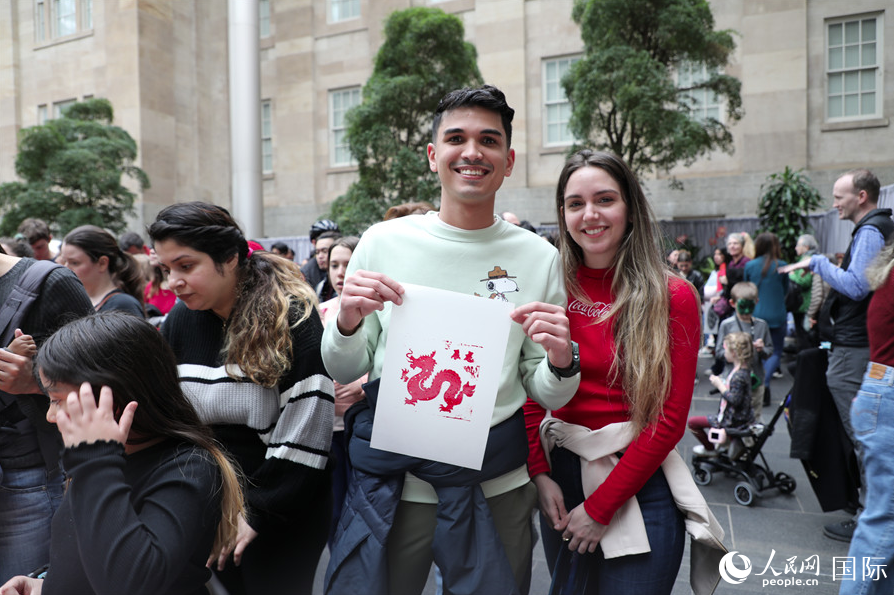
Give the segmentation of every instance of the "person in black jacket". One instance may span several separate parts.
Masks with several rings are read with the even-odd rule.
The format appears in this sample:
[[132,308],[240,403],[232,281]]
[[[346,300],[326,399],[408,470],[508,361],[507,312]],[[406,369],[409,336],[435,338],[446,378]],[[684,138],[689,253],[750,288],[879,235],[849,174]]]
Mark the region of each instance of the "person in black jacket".
[[[59,467],[59,453],[62,443],[57,429],[46,421],[47,399],[33,378],[31,357],[0,348],[0,471],[0,584],[17,574],[25,574],[46,563],[49,553],[51,519],[62,498],[63,477]],[[73,273],[59,265],[47,275],[34,301],[20,322],[20,330],[32,336],[39,346],[64,323],[92,312],[93,308],[84,288]],[[36,260],[0,254],[0,303],[5,305],[23,275],[36,264]]]
[[157,330],[150,323],[121,312],[98,313],[66,325],[45,342],[34,359],[41,383],[49,397],[48,422],[58,425],[65,445],[62,462],[70,481],[63,502],[53,520],[48,572],[45,579],[16,576],[0,588],[2,595],[72,595],[153,594],[208,595],[204,585],[211,576],[206,564],[236,538],[237,521],[243,510],[241,490],[236,472],[181,391],[174,356]]

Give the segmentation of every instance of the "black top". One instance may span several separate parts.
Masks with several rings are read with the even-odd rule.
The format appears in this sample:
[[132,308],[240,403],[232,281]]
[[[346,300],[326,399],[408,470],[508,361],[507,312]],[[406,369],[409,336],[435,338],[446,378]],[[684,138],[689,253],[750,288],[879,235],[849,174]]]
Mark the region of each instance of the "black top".
[[96,310],[97,312],[120,311],[135,315],[140,318],[145,318],[144,308],[138,299],[131,295],[126,293],[119,289],[115,289],[106,296]]
[[[323,364],[320,349],[323,327],[315,308],[309,318],[291,329],[292,343],[292,366],[273,387],[263,387],[248,380],[237,366],[229,369],[223,365],[222,351],[226,334],[223,320],[209,310],[193,311],[180,302],[170,311],[161,330],[177,357],[180,381],[186,395],[196,409],[202,422],[211,426],[217,439],[239,465],[246,478],[245,493],[249,512],[247,521],[258,533],[287,531],[286,525],[303,520],[321,506],[330,490],[330,473],[327,469],[334,416],[334,385]],[[297,322],[297,310],[293,310],[291,323]]]
[[63,501],[53,520],[50,553],[50,568],[42,590],[43,595],[158,595],[208,595],[204,586],[211,574],[205,564],[212,547],[220,514],[221,495],[218,466],[207,452],[196,446],[170,439],[128,456],[119,442],[83,443],[63,452],[63,465],[71,480]]
[[[35,467],[43,464],[50,470],[57,466],[62,444],[55,426],[45,421],[48,404],[47,396],[41,394],[17,396],[4,415],[6,430],[0,433],[0,467],[13,468]],[[21,328],[25,333],[33,336],[38,348],[55,331],[68,322],[92,313],[93,307],[79,279],[67,268],[61,267],[50,272],[43,284],[39,295],[22,321]],[[0,276],[0,301],[5,302],[23,273],[37,261],[30,258],[23,258],[6,273]],[[3,392],[4,402],[14,400]]]
[[[824,300],[818,319],[818,326],[821,341],[831,341],[833,346],[860,347],[868,347],[869,343],[866,325],[868,306],[872,296],[871,292],[860,300],[854,301],[832,288]],[[892,221],[892,209],[873,209],[857,223],[852,233],[852,238],[841,264],[842,269],[847,270],[850,264],[851,250],[858,231],[864,226],[875,227],[888,242],[894,234],[894,221]]]

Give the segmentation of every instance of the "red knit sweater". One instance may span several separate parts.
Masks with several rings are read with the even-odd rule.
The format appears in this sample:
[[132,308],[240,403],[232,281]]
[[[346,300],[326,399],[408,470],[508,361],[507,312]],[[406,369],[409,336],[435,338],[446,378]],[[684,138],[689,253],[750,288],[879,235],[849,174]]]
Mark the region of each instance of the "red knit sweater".
[[[646,428],[631,444],[620,461],[606,480],[584,503],[585,510],[594,520],[607,525],[621,505],[640,490],[684,435],[693,391],[701,332],[699,300],[689,284],[681,278],[672,275],[669,282],[670,302],[670,339],[672,374],[671,389],[665,404],[662,418],[654,425]],[[599,270],[581,267],[577,275],[583,289],[596,306],[589,307],[570,296],[567,312],[571,326],[572,339],[579,344],[582,374],[579,390],[566,406],[553,412],[554,417],[570,423],[598,429],[612,423],[629,421],[629,410],[619,381],[610,387],[609,382],[614,349],[610,321],[597,325],[592,322],[612,304],[611,286],[613,269]],[[530,476],[550,471],[539,437],[539,424],[546,413],[540,406],[529,399],[525,407],[530,450],[528,464]]]

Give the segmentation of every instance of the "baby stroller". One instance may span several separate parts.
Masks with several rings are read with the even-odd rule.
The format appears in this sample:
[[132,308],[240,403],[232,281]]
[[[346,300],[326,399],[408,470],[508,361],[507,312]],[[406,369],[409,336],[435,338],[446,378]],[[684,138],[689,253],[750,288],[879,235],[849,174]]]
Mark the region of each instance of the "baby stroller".
[[708,485],[712,481],[713,473],[723,471],[726,475],[745,479],[734,486],[734,498],[740,505],[749,506],[753,504],[755,495],[762,496],[770,490],[777,489],[784,494],[792,493],[796,487],[795,479],[782,471],[774,474],[761,451],[764,445],[773,432],[776,423],[785,411],[786,399],[783,399],[768,425],[754,424],[746,428],[738,429],[726,429],[728,440],[726,449],[718,449],[717,457],[706,457],[693,455],[692,460],[694,481],[699,485]]

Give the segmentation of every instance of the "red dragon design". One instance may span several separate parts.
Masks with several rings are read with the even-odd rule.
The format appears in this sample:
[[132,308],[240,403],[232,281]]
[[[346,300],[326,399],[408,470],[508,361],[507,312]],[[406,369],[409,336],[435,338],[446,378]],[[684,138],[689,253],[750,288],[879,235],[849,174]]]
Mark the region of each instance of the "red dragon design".
[[[415,405],[417,401],[429,401],[439,397],[443,383],[448,383],[444,396],[445,403],[440,406],[440,412],[452,412],[453,408],[461,403],[464,397],[472,397],[476,387],[468,383],[463,384],[458,373],[449,369],[442,369],[432,376],[437,365],[434,350],[431,354],[414,357],[412,349],[406,354],[410,368],[421,370],[410,377],[408,369],[403,370],[402,379],[407,382],[407,390],[410,395],[404,402],[409,405]],[[429,387],[423,386],[423,382],[431,379]]]

